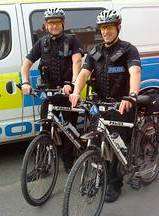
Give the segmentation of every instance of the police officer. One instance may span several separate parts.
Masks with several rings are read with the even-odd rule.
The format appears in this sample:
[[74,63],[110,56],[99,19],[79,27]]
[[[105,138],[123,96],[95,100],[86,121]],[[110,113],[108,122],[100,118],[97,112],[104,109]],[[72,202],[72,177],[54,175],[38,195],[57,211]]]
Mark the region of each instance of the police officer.
[[[108,97],[115,98],[119,98],[123,96],[130,95],[135,98],[139,91],[141,71],[140,59],[139,54],[136,48],[130,43],[119,39],[119,34],[121,26],[121,16],[117,10],[111,9],[106,9],[100,13],[97,17],[97,25],[101,33],[103,39],[103,43],[95,46],[90,52],[87,56],[82,69],[76,81],[74,90],[72,95],[70,93],[70,100],[72,104],[72,107],[75,107],[79,98],[80,93],[84,86],[87,80],[90,75],[95,77],[95,88],[98,94],[99,98],[103,100]],[[118,161],[115,155],[113,161],[110,165],[109,174],[109,181],[105,199],[106,202],[113,202],[118,199],[118,198],[121,193],[121,188],[123,184],[123,179],[117,170]],[[115,114],[109,117],[117,120],[126,121],[133,121],[132,108],[132,104],[128,101],[122,100],[119,107],[119,114]],[[128,136],[126,129],[120,130],[120,134],[123,139],[129,144],[131,137],[130,131]]]
[[[39,68],[41,73],[41,77],[42,83],[46,84],[48,88],[56,88],[59,86],[63,87],[63,91],[68,95],[72,92],[73,85],[72,85],[75,81],[81,68],[82,49],[79,41],[75,36],[69,35],[64,34],[64,28],[65,14],[63,10],[59,8],[50,8],[45,11],[44,15],[45,19],[45,27],[47,34],[38,40],[24,60],[21,70],[22,76],[22,88],[23,94],[29,94],[31,90],[31,86],[29,78],[29,71],[34,63],[40,58]],[[63,155],[64,165],[67,171],[73,160],[72,147],[70,143],[66,141],[64,147]],[[70,105],[68,98],[57,97],[54,103],[57,105],[65,106]],[[65,120],[68,120],[75,124],[77,119],[77,114],[65,115]],[[42,107],[42,117],[46,116],[47,102]],[[64,82],[67,81],[68,83]]]

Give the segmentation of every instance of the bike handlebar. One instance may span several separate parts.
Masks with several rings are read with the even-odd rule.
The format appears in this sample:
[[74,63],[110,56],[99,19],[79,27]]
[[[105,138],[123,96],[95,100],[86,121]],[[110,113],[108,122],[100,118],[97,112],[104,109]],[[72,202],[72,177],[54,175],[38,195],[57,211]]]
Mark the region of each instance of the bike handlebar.
[[[42,93],[42,92],[46,93],[46,96],[48,93],[48,96],[53,96],[57,94],[63,95],[67,96],[63,91],[61,87],[54,89],[50,89],[45,87],[47,86],[41,85],[36,88],[34,90],[32,87],[29,95],[36,96],[39,94],[37,93]],[[22,83],[21,85],[20,83],[16,85],[21,91],[22,89]]]
[[[148,95],[139,95],[135,98],[130,97],[132,96],[125,96],[117,99],[111,98],[106,98],[106,100],[105,101],[95,100],[89,100],[83,101],[75,108],[55,106],[58,107],[60,111],[61,110],[66,111],[81,112],[81,113],[86,111],[89,112],[90,112],[91,106],[96,106],[99,108],[99,112],[104,112],[109,111],[112,109],[118,111],[117,107],[118,108],[122,100],[125,100],[130,102],[135,106],[144,106],[151,105],[153,101],[152,102],[152,98]],[[51,89],[45,88],[47,87],[43,85],[38,87],[34,89],[31,89],[30,95],[37,96],[38,96],[38,93],[42,93],[42,92],[46,93],[46,97],[52,97],[56,95],[62,95],[68,97],[63,91],[61,87],[55,89]],[[17,86],[21,91],[21,84],[17,84]]]
[[68,96],[63,92],[62,88],[59,88],[55,89],[32,89],[30,93],[30,95],[37,96],[38,93],[42,93],[42,92],[46,93],[47,96],[50,97],[57,95],[63,95]]

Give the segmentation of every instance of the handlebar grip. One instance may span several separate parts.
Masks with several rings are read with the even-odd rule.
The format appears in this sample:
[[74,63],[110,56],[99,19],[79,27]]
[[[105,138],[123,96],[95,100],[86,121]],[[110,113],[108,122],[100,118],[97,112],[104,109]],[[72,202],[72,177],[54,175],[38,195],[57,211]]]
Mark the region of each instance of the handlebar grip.
[[125,96],[124,95],[123,100],[129,101],[129,102],[133,104],[131,105],[136,105],[137,97],[136,99],[130,96]]
[[[16,87],[22,91],[22,85],[23,84],[19,83],[15,85],[18,86]],[[36,95],[34,91],[33,93],[32,90],[33,92],[32,87],[29,95],[34,95],[35,96]]]
[[64,81],[64,85],[70,85],[72,89],[73,87],[74,89],[74,84],[72,82],[68,81]]
[[28,95],[37,96],[37,93],[39,92],[34,91],[31,87],[30,94]]

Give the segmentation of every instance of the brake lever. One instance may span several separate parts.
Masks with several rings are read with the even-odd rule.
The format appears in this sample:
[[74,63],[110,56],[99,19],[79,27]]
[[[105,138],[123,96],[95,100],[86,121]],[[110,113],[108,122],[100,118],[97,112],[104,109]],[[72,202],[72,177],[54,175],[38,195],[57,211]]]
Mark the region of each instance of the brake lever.
[[33,90],[32,87],[29,95],[37,97],[38,96],[38,92]]

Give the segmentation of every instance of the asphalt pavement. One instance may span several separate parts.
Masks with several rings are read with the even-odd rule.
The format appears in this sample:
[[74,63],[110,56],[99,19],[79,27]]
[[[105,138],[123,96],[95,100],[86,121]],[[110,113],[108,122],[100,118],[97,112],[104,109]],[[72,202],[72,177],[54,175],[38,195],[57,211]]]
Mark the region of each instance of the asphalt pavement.
[[[23,143],[16,144],[11,144],[3,146],[0,146],[0,216],[61,216],[63,199],[63,194],[64,186],[67,176],[64,171],[61,163],[60,166],[60,174],[57,181],[56,187],[53,194],[49,200],[41,207],[34,207],[27,204],[23,197],[21,192],[20,181],[21,167],[22,161],[27,144]],[[119,200],[112,204],[104,204],[103,210],[100,216],[159,216],[159,178],[150,185],[146,187],[142,188],[138,191],[133,190],[126,184],[124,185],[121,197],[120,196]]]

